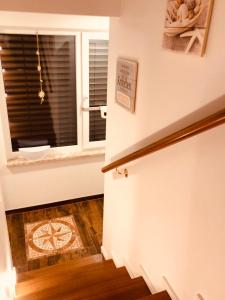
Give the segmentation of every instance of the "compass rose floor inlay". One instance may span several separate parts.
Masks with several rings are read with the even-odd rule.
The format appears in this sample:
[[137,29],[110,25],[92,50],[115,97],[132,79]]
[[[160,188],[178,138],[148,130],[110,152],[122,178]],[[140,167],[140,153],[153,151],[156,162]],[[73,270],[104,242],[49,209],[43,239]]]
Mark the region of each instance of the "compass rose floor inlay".
[[45,256],[50,256],[72,251],[83,248],[83,245],[78,231],[77,226],[72,215],[64,217],[58,218],[33,223],[29,223],[25,224],[25,231],[26,249],[27,259],[30,260],[36,259]]

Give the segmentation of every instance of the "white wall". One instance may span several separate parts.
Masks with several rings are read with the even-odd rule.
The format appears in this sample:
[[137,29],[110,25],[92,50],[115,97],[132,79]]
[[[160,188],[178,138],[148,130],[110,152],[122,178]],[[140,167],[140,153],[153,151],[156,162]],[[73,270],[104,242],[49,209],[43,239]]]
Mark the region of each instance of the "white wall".
[[121,0],[112,0],[114,1],[108,0],[63,0],[65,1],[58,0],[54,0],[54,2],[51,0],[40,1],[20,0],[21,1],[13,0],[6,1],[1,1],[0,6],[0,10],[27,12],[53,13],[72,14],[80,15],[113,16],[119,16],[120,12],[120,6]]
[[62,162],[46,163],[35,166],[26,167],[2,168],[2,181],[6,210],[32,206],[65,200],[100,194],[103,194],[103,177],[100,171],[104,162],[104,158],[102,155],[91,158],[77,158],[73,160]]
[[[5,122],[0,122],[0,176],[2,179],[2,186],[5,202],[5,206],[7,210],[64,200],[99,194],[103,193],[103,176],[100,170],[104,161],[104,156],[97,156],[86,158],[78,158],[70,161],[41,164],[37,166],[10,168],[6,167],[5,141],[3,140],[4,132],[2,125]],[[83,17],[47,14],[12,13],[4,12],[0,12],[0,26],[1,30],[11,28],[51,28],[71,30],[93,30],[98,31],[107,30],[109,23],[108,18],[100,17]],[[3,120],[6,116],[2,116]]]
[[[155,291],[168,288],[162,277],[165,276],[175,291],[179,300],[198,300],[196,294],[200,293],[206,300],[225,299],[224,279],[225,275],[225,189],[224,185],[225,171],[224,141],[225,125],[149,156],[136,161],[128,165],[129,175],[128,179],[114,179],[111,172],[105,176],[105,205],[103,246],[107,252],[128,265],[137,274],[142,274],[140,264],[146,269]],[[225,97],[221,97],[225,92],[224,80],[225,76],[225,41],[223,29],[225,25],[223,13],[225,9],[225,2],[221,0],[216,1],[212,20],[206,56],[203,58],[176,53],[161,49],[166,0],[159,1],[139,0],[124,0],[121,19],[111,18],[109,82],[109,117],[107,126],[107,138],[106,163],[118,153],[150,135],[157,133],[158,138],[171,130],[170,124],[180,120],[173,128],[177,130],[182,126],[225,106]],[[118,56],[133,58],[139,60],[139,69],[136,114],[131,114],[115,103],[115,76],[116,60]]]
[[1,248],[0,255],[0,299],[3,300],[8,300],[13,299],[14,289],[14,284],[15,282],[13,276],[12,267],[11,254],[8,237],[8,231],[6,221],[5,212],[2,194],[1,187],[0,185],[0,226],[1,230],[0,239],[0,250]]
[[12,12],[0,11],[0,27],[1,31],[7,28],[28,28],[26,27],[38,29],[40,28],[45,29],[51,29],[58,30],[56,29],[77,30],[104,31],[108,31],[109,27],[109,18],[105,17],[75,16],[59,14],[47,14],[31,13]]

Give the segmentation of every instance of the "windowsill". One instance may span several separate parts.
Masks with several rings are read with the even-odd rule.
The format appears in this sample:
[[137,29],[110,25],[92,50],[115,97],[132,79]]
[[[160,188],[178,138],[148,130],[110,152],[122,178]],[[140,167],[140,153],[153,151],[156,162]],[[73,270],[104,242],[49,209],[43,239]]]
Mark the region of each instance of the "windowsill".
[[44,163],[51,162],[65,161],[72,160],[77,158],[88,157],[103,155],[105,154],[105,149],[96,149],[94,150],[87,150],[80,152],[75,151],[67,153],[50,153],[46,156],[40,159],[36,160],[28,160],[24,158],[20,157],[15,158],[7,161],[7,167],[16,167],[25,166],[36,165]]

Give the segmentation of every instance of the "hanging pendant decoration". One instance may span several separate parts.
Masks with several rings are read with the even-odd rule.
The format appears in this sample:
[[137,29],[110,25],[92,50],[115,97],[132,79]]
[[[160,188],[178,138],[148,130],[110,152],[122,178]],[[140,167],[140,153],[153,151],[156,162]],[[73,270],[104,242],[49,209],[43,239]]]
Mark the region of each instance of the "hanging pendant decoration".
[[41,105],[45,100],[45,93],[43,89],[43,82],[42,75],[41,60],[40,56],[39,41],[39,37],[37,32],[36,36],[37,48],[36,54],[38,59],[38,64],[37,69],[39,73],[40,87],[40,89],[38,93],[38,97],[40,98],[41,101],[40,102]]

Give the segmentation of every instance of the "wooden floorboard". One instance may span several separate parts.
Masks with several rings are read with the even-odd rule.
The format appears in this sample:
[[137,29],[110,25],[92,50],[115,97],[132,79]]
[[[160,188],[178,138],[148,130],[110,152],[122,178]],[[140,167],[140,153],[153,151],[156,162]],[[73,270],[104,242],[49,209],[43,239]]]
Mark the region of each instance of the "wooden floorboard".
[[[16,213],[18,212],[11,213],[7,215],[7,220],[11,247],[14,267],[15,266],[18,273],[50,266],[72,260],[76,260],[80,258],[100,253],[100,249],[102,242],[103,211],[103,198],[89,200],[78,202],[70,203],[63,205],[54,207],[22,212]],[[77,226],[81,240],[83,244],[83,248],[51,256],[44,256],[40,258],[28,261],[26,255],[25,235],[24,226],[27,223],[33,223],[41,221],[64,217],[69,215],[73,216]]]

